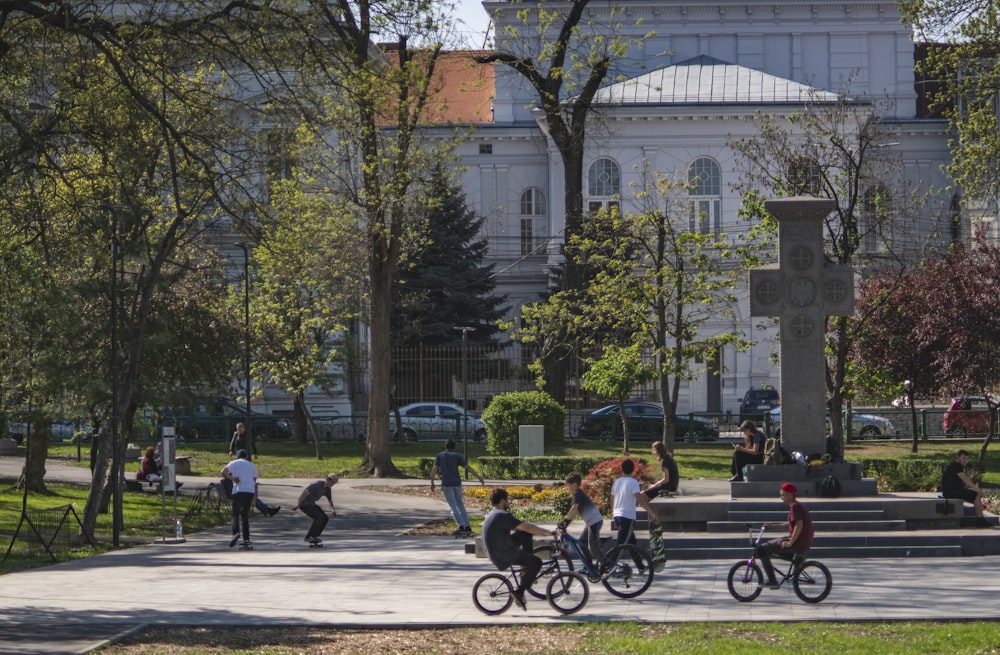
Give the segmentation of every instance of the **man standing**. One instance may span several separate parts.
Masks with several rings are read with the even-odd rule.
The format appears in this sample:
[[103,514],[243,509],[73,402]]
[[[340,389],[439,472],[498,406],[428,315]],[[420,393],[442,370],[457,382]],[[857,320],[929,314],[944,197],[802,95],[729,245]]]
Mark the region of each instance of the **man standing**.
[[249,443],[249,435],[247,434],[245,425],[242,421],[236,424],[236,428],[233,434],[230,445],[230,454],[235,456],[240,450],[246,450],[248,453],[252,452],[253,457],[259,456],[256,447],[256,443]]
[[446,449],[437,455],[430,476],[430,485],[433,493],[435,486],[435,480],[439,471],[441,475],[441,488],[457,526],[456,535],[471,535],[471,523],[464,504],[461,478],[459,468],[461,467],[479,479],[481,485],[485,484],[484,478],[472,467],[467,463],[466,459],[455,451],[456,445],[454,439],[449,439],[446,443]]
[[[782,502],[788,506],[788,536],[770,540],[760,545],[756,551],[767,576],[767,587],[772,588],[779,588],[770,556],[774,555],[787,559],[804,554],[812,545],[814,534],[813,526],[808,508],[796,499],[797,489],[793,484],[786,482],[781,485],[779,494]],[[778,527],[783,524],[773,524]]]
[[612,484],[613,517],[618,526],[617,541],[618,546],[624,543],[636,544],[637,540],[634,534],[634,526],[637,514],[637,506],[641,506],[646,512],[651,523],[658,523],[649,503],[649,499],[642,491],[638,481],[633,476],[635,465],[632,459],[623,459],[621,466],[622,475]]
[[484,520],[482,528],[482,543],[490,560],[498,570],[505,570],[515,564],[520,565],[523,570],[518,587],[513,592],[514,601],[522,610],[526,608],[524,593],[533,583],[541,570],[542,560],[531,552],[531,535],[556,537],[556,533],[527,522],[522,522],[509,512],[509,497],[506,489],[498,488],[491,491],[490,500],[493,508]]
[[249,461],[249,454],[244,448],[237,452],[237,458],[226,465],[221,471],[222,477],[232,482],[232,532],[233,536],[229,544],[230,548],[235,546],[239,539],[242,525],[243,548],[252,549],[249,528],[249,515],[255,499],[258,473],[255,465]]
[[949,499],[959,499],[973,504],[977,516],[976,527],[984,527],[989,528],[993,526],[984,518],[982,498],[982,489],[975,484],[965,471],[969,460],[969,453],[963,449],[958,451],[956,458],[944,470],[942,476],[941,491],[944,498]]
[[332,493],[331,489],[339,480],[339,476],[331,472],[325,479],[314,482],[305,487],[299,496],[298,503],[291,511],[300,509],[307,515],[312,518],[312,523],[304,540],[312,545],[318,546],[322,544],[320,537],[329,520],[325,511],[318,507],[317,502],[322,497],[326,498],[331,508],[332,516],[336,517],[336,510],[332,500]]

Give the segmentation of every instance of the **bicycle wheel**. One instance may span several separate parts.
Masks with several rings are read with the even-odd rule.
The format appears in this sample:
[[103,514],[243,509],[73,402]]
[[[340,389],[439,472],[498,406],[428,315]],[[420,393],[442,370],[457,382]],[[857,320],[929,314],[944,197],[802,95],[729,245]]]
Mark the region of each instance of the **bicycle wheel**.
[[513,604],[513,589],[507,577],[498,573],[491,573],[482,577],[475,583],[472,593],[474,604],[480,611],[488,615],[498,615],[504,613]]
[[826,566],[817,561],[806,561],[801,564],[793,575],[793,587],[797,596],[806,603],[819,603],[828,596],[832,588],[832,577]]
[[621,544],[611,549],[607,556],[608,569],[602,577],[602,583],[610,593],[621,598],[634,598],[645,592],[652,583],[654,572],[651,559],[644,549],[632,544]]
[[729,573],[727,582],[729,591],[734,598],[741,602],[751,602],[759,596],[762,590],[763,575],[758,565],[754,562],[740,561],[733,565]]
[[546,589],[546,594],[549,605],[557,611],[563,614],[572,614],[583,608],[589,600],[589,586],[586,579],[579,573],[568,571],[563,571],[551,576]]
[[544,591],[552,577],[561,572],[574,570],[573,561],[565,552],[549,544],[534,548],[532,552],[542,560],[543,564],[538,576],[535,581],[527,591],[534,597],[540,599],[546,599]]

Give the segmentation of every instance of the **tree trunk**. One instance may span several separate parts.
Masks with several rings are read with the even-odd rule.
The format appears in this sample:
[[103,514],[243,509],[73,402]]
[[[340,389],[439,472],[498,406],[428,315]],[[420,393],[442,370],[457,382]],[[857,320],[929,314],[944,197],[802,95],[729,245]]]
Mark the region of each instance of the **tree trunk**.
[[44,479],[46,472],[45,464],[47,457],[49,441],[48,427],[41,421],[31,423],[31,431],[26,443],[26,453],[25,464],[22,475],[25,487],[29,493],[49,494]]
[[304,424],[305,423],[314,445],[315,454],[317,460],[323,460],[319,436],[319,432],[311,416],[307,410],[305,404],[303,391],[295,391],[293,395],[293,403],[296,420],[299,420],[299,416]]
[[371,265],[370,332],[370,389],[367,424],[367,438],[364,468],[375,477],[386,477],[400,474],[391,459],[389,421],[389,390],[391,386],[390,323],[392,299],[391,289],[393,266],[382,257],[376,256],[379,249],[373,248]]

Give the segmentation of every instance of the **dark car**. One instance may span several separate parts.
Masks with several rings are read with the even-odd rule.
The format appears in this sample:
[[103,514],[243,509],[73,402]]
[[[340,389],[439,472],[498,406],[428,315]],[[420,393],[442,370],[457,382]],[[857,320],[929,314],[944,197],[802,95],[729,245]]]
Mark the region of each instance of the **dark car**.
[[744,395],[740,403],[739,422],[741,423],[745,420],[753,420],[758,422],[762,422],[765,416],[773,409],[779,406],[780,402],[780,398],[776,389],[770,388],[750,388]]
[[[165,419],[161,425],[175,427],[177,436],[186,439],[194,439],[212,441],[230,441],[237,423],[246,421],[246,407],[227,398],[220,397],[207,400],[194,401],[189,408],[164,409]],[[286,441],[291,439],[292,434],[291,425],[286,418],[251,411],[250,427],[254,441]]]
[[992,399],[982,396],[966,396],[953,398],[950,406],[943,416],[942,427],[948,436],[961,437],[968,434],[985,435],[990,431],[991,415],[997,411],[998,404]]
[[[633,401],[625,404],[625,410],[628,421],[630,438],[659,438],[662,434],[664,415],[662,404],[644,401]],[[615,404],[600,408],[583,417],[579,430],[579,437],[583,439],[616,439],[622,437],[622,426],[619,405]],[[719,439],[719,430],[715,423],[701,416],[679,415],[676,419],[676,439],[689,441],[714,440]]]

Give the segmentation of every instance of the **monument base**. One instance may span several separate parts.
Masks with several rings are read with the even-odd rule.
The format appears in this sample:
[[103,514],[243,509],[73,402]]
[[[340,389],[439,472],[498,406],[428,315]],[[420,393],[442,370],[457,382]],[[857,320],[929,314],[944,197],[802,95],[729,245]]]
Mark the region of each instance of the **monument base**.
[[844,462],[846,463],[826,464],[816,467],[797,464],[777,465],[750,465],[746,467],[745,482],[731,482],[731,493],[733,497],[760,497],[777,498],[782,483],[790,482],[798,488],[798,498],[820,498],[820,486],[825,477],[832,474],[841,482],[841,497],[865,497],[878,495],[877,484],[874,478],[862,478],[861,463]]

